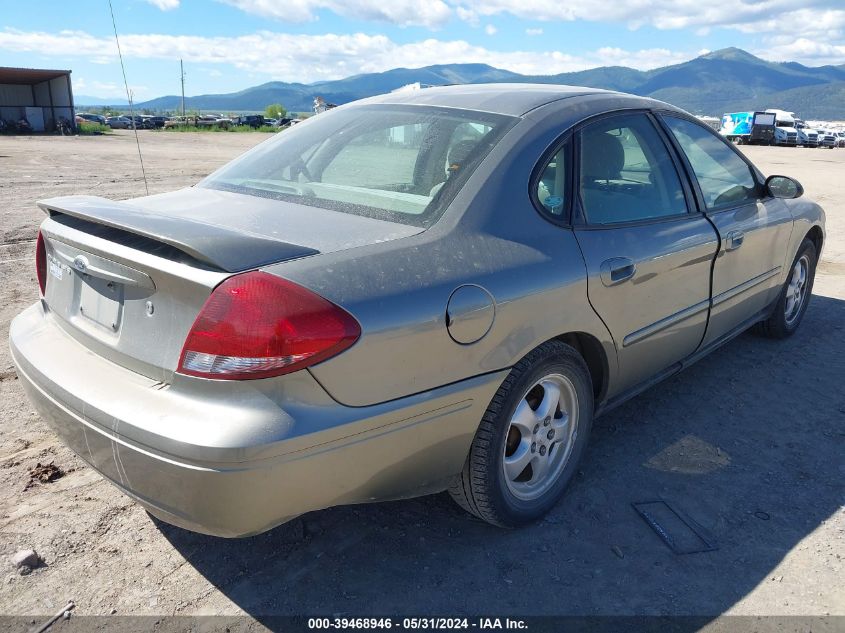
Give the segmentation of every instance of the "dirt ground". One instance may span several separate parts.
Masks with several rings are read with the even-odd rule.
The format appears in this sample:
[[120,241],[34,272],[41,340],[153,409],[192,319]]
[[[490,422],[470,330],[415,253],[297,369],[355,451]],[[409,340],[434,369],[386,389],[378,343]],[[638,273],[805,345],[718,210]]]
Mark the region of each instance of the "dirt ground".
[[[269,615],[439,613],[702,615],[845,615],[845,325],[845,150],[750,148],[746,151],[764,172],[794,175],[827,210],[829,233],[811,304],[798,334],[780,343],[746,334],[684,372],[598,420],[583,467],[567,495],[543,523],[517,531],[496,530],[463,514],[446,495],[393,503],[331,509],[313,513],[254,538],[231,541],[193,534],[155,521],[60,444],[24,398],[4,342],[0,352],[0,614],[45,616],[74,599],[78,614],[147,614],[152,615],[247,614],[259,620]],[[98,137],[0,138],[0,331],[5,341],[11,318],[37,298],[33,251],[40,214],[36,199],[83,192],[120,199],[144,194],[134,140],[128,133]],[[261,134],[140,133],[151,194],[186,186],[266,137]],[[705,528],[718,549],[703,553],[676,556],[633,510],[631,503],[665,498]],[[35,548],[46,563],[25,577],[15,573],[7,558],[22,548]],[[52,463],[66,473],[51,482],[31,482],[30,469]]]

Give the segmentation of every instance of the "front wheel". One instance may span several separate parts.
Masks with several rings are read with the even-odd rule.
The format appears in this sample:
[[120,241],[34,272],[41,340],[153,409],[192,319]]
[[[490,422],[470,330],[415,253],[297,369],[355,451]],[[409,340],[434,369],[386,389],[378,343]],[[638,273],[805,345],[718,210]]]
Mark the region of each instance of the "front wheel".
[[593,393],[590,375],[583,359],[571,346],[553,340],[538,347],[517,363],[494,396],[478,428],[463,471],[448,489],[456,502],[467,511],[492,524],[503,527],[516,527],[539,519],[551,509],[563,493],[576,470],[588,440],[593,414]]
[[805,238],[800,246],[773,312],[769,318],[758,325],[757,329],[759,333],[771,338],[785,338],[793,334],[797,329],[806,311],[811,296],[818,255],[815,245],[809,238]]

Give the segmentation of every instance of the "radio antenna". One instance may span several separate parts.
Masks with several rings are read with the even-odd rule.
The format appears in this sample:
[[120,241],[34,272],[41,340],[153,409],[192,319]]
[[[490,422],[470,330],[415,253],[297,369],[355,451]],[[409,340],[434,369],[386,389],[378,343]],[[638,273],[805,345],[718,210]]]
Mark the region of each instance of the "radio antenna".
[[136,143],[146,194],[149,195],[149,191],[137,129],[136,121],[134,117],[133,101],[128,84],[126,73],[119,41],[113,9],[111,0],[108,0],[117,48],[123,76],[132,125],[135,136]]

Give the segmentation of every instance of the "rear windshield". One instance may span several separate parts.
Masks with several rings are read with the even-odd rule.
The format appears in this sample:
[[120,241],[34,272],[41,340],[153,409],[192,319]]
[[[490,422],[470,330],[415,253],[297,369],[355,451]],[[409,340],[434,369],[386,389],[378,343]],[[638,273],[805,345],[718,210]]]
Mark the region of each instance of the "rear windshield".
[[417,226],[429,226],[435,221],[467,180],[472,171],[516,120],[512,117],[471,111],[417,106],[385,106],[376,105],[342,108],[328,111],[277,135],[209,176],[199,186],[288,201]]

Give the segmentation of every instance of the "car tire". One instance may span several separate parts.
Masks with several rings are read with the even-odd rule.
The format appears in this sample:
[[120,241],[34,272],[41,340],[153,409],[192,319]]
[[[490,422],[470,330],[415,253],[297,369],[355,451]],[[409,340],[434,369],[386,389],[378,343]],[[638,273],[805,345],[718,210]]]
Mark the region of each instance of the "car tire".
[[465,510],[487,522],[500,527],[518,527],[538,520],[550,510],[562,495],[576,470],[588,441],[593,415],[593,393],[591,377],[584,360],[573,347],[558,341],[550,341],[536,348],[515,365],[492,399],[475,434],[463,472],[452,481],[449,491],[454,500]]
[[810,300],[812,291],[818,255],[815,244],[809,238],[805,238],[801,244],[791,266],[777,302],[771,315],[765,320],[756,325],[756,331],[766,337],[780,339],[790,336],[796,331],[802,320]]

